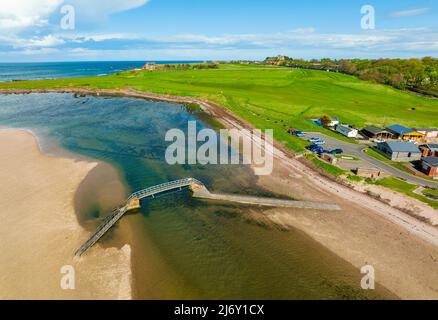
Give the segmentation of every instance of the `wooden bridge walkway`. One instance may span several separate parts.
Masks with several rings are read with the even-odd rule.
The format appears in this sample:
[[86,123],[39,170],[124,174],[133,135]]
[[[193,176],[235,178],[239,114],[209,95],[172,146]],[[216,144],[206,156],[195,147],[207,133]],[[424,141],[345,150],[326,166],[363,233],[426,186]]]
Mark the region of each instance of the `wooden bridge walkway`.
[[206,200],[221,201],[262,206],[295,208],[333,211],[334,210],[340,210],[339,206],[335,205],[304,201],[287,200],[268,198],[255,197],[236,195],[218,194],[210,193],[203,183],[193,178],[188,178],[158,185],[133,193],[127,200],[126,204],[114,210],[102,223],[97,229],[90,239],[86,242],[76,251],[75,255],[80,256],[97,243],[107,231],[119,221],[127,212],[140,208],[140,200],[148,198],[152,198],[162,193],[175,190],[182,190],[188,187],[193,191],[193,197]]
[[90,239],[86,242],[76,251],[75,255],[80,256],[97,243],[108,230],[113,226],[129,211],[141,208],[140,207],[140,200],[152,197],[152,198],[159,194],[174,190],[180,190],[195,185],[204,186],[201,182],[192,178],[187,178],[162,184],[145,189],[132,194],[128,199],[125,205],[114,210],[102,223]]

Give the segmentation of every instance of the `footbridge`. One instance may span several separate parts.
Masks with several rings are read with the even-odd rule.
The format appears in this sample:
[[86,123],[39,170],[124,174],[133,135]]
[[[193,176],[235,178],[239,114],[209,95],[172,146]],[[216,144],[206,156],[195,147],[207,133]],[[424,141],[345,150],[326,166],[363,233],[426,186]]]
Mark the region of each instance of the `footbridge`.
[[188,178],[162,184],[145,189],[134,193],[129,197],[124,205],[115,209],[102,223],[97,229],[90,239],[86,242],[76,251],[75,255],[80,256],[97,243],[109,229],[117,223],[127,212],[141,208],[140,200],[148,198],[153,198],[162,193],[189,188],[191,189],[193,197],[210,201],[230,202],[243,204],[272,207],[294,208],[333,211],[340,210],[339,206],[331,204],[326,204],[307,201],[286,200],[278,199],[239,195],[219,194],[210,193],[203,183],[193,178]]
[[125,205],[117,208],[103,221],[91,238],[78,249],[75,254],[76,256],[80,256],[97,243],[109,229],[117,223],[127,212],[141,208],[140,201],[147,198],[153,198],[158,195],[165,192],[177,190],[182,190],[188,187],[203,187],[203,184],[199,181],[193,178],[185,179],[169,182],[151,187],[134,193],[128,198]]

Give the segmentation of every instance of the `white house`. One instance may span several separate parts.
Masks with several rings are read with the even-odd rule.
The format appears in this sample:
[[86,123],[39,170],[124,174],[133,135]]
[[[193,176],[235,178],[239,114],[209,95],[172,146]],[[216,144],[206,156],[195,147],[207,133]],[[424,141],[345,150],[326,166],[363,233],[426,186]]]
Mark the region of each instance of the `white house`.
[[352,138],[356,138],[358,134],[358,130],[347,125],[341,124],[340,124],[336,126],[336,131],[347,137]]
[[339,125],[340,123],[340,122],[337,117],[333,117],[331,121],[328,125],[328,127],[335,127]]

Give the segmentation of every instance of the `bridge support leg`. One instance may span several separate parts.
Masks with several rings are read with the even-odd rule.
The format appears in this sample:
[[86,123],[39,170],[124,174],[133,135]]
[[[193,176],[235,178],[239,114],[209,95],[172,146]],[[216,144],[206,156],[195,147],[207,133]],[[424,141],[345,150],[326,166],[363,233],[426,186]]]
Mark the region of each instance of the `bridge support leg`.
[[139,199],[134,199],[129,202],[128,201],[126,208],[127,206],[127,210],[132,210],[139,209],[141,208],[140,201]]

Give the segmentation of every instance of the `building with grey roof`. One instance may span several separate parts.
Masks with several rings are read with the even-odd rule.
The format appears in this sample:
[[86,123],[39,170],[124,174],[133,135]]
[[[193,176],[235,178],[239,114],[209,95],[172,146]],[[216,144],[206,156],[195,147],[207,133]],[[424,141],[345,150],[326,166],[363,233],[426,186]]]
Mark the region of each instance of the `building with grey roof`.
[[438,178],[438,157],[426,157],[422,159],[421,166],[422,171],[429,176]]
[[392,138],[393,135],[389,132],[383,129],[379,128],[375,126],[368,126],[363,129],[362,128],[361,134],[369,138],[373,138],[387,139]]
[[408,162],[417,161],[421,159],[422,153],[418,147],[418,146],[410,142],[405,142],[395,141],[393,142],[387,142],[381,143],[377,145],[377,150],[384,155],[389,159],[393,161],[400,162]]

